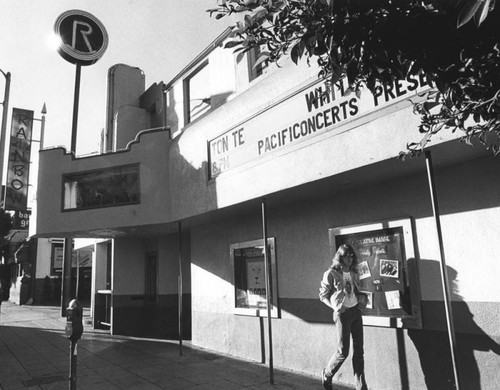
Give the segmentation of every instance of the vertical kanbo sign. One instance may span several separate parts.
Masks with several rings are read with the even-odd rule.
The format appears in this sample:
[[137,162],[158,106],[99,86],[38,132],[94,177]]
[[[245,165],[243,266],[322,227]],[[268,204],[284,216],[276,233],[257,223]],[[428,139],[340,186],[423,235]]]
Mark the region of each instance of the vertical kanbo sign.
[[31,145],[33,122],[33,111],[15,108],[13,108],[8,165],[5,204],[5,209],[10,210],[27,210],[27,196],[28,192]]

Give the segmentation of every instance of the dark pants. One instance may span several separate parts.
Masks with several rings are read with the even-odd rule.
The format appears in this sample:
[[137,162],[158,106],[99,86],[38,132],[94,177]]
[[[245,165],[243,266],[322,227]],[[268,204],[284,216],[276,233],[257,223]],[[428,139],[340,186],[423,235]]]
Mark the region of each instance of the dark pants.
[[364,376],[364,361],[363,338],[363,325],[361,313],[357,306],[344,311],[346,312],[338,314],[338,318],[335,323],[337,334],[338,343],[336,352],[331,358],[326,368],[325,373],[329,378],[333,377],[338,371],[349,354],[350,344],[350,338],[352,335],[353,347],[353,354],[352,359],[356,390],[367,390],[367,387]]

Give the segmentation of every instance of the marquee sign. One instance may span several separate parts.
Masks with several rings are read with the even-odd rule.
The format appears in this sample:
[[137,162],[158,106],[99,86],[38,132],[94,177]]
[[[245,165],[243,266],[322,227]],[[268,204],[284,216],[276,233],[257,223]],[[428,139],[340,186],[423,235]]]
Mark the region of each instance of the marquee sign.
[[86,65],[90,65],[94,63],[103,55],[107,48],[108,42],[108,36],[103,24],[94,16],[87,12],[79,10],[70,10],[65,12],[58,17],[54,26],[54,30],[61,40],[58,52],[65,60],[75,64]]
[[430,84],[423,75],[417,76],[410,75],[406,80],[398,80],[391,84],[379,86],[373,94],[365,88],[361,94],[347,93],[347,83],[345,79],[339,81],[328,91],[322,83],[317,83],[272,106],[234,127],[208,142],[208,147],[210,178],[214,178],[222,173],[256,160],[267,155],[290,148],[300,143],[304,145],[311,141],[315,136],[327,132],[332,134],[342,128],[341,126],[392,104],[406,100],[430,88]]

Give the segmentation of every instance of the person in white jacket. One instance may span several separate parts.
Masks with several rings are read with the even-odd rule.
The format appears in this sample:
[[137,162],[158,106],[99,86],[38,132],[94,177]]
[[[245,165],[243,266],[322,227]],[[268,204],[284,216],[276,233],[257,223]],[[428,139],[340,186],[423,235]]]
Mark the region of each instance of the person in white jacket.
[[367,298],[366,294],[362,294],[359,289],[359,279],[356,267],[356,254],[350,245],[343,244],[338,249],[329,268],[324,272],[319,291],[319,299],[333,310],[333,320],[336,328],[337,338],[337,349],[322,372],[322,384],[326,390],[332,390],[332,378],[338,371],[349,354],[351,336],[353,347],[353,355],[352,359],[356,390],[367,390],[364,374],[363,322],[360,309],[366,306]]

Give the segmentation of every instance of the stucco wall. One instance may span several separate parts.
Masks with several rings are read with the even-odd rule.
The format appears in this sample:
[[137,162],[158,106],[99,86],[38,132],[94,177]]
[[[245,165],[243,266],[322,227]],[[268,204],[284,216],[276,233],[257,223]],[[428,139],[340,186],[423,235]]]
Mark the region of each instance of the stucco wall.
[[[382,107],[361,109],[344,121],[322,125],[322,131],[314,132],[269,153],[255,155],[256,145],[252,145],[250,152],[238,152],[237,158],[250,159],[234,168],[222,173],[214,179],[210,177],[207,153],[209,142],[237,126],[244,127],[251,123],[254,130],[269,129],[277,131],[289,125],[287,117],[290,113],[289,103],[300,101],[300,113],[307,112],[306,95],[313,92],[318,83],[316,68],[285,63],[283,68],[255,80],[249,89],[228,97],[228,101],[183,128],[181,135],[172,128],[175,139],[171,141],[166,132],[144,134],[127,152],[75,159],[61,149],[41,151],[40,160],[39,203],[44,205],[37,215],[38,235],[43,236],[61,234],[79,236],[116,236],[119,231],[137,231],[147,225],[174,223],[181,220],[265,196],[271,193],[298,186],[392,158],[405,149],[407,142],[420,139],[417,129],[418,118],[412,114],[411,103],[394,98]],[[141,193],[140,204],[84,210],[61,212],[62,174],[82,172],[138,162],[141,168],[140,177]],[[183,123],[179,110],[183,103],[175,95],[183,85],[180,79],[171,91],[169,103],[168,121]],[[444,132],[432,140],[436,145],[457,136]],[[228,66],[227,55],[216,50],[213,54],[224,67]],[[125,120],[120,127],[125,135],[138,130]],[[374,100],[367,90],[362,95],[365,103]],[[311,115],[323,115],[321,107],[311,110]],[[227,88],[222,82],[218,87]]]
[[50,276],[51,259],[52,249],[52,245],[49,239],[38,238],[36,257],[36,278],[43,278],[48,275]]
[[[137,143],[131,144],[130,151],[75,159],[62,148],[43,150],[40,156],[40,171],[38,193],[38,203],[45,206],[38,209],[37,218],[37,235],[42,236],[64,236],[69,234],[75,237],[111,237],[120,229],[165,222],[165,215],[169,215],[169,205],[168,198],[170,185],[167,172],[168,152],[170,141],[168,131],[153,131],[141,135]],[[63,175],[78,172],[96,171],[107,168],[136,163],[140,165],[140,203],[136,204],[121,206],[98,208],[81,211],[62,211],[63,181]]]
[[[315,375],[326,362],[335,346],[329,310],[316,299],[321,274],[330,262],[328,228],[410,216],[415,219],[416,249],[419,259],[423,330],[397,330],[389,328],[365,327],[366,343],[367,378],[373,389],[395,389],[406,383],[413,389],[426,389],[425,378],[437,388],[443,388],[451,373],[439,271],[439,251],[425,172],[423,168],[419,173],[388,181],[337,190],[332,180],[329,192],[314,193],[305,186],[295,201],[287,200],[287,192],[268,198],[268,234],[276,239],[281,319],[273,320],[274,362],[276,366],[289,368]],[[462,372],[465,388],[477,389],[480,380],[484,389],[494,388],[496,372],[500,359],[491,349],[498,351],[500,311],[498,283],[500,249],[494,244],[500,227],[499,186],[496,176],[500,162],[492,157],[436,170],[446,257],[453,298]],[[259,361],[265,361],[266,320],[234,315],[233,269],[229,256],[229,244],[261,238],[259,205],[255,202],[252,215],[236,209],[225,218],[202,227],[192,228],[192,243],[193,344]],[[349,360],[342,369],[339,380],[351,382],[351,369]]]
[[[281,130],[290,125],[286,116],[293,114],[288,108],[291,100],[298,99],[305,106],[304,92],[316,87],[317,79],[313,69],[285,66],[286,71],[275,72],[203,118],[185,127],[182,133],[175,139],[171,149],[168,164],[170,181],[189,184],[170,187],[173,221],[206,212],[230,206],[269,194],[393,158],[405,149],[408,142],[421,140],[417,130],[420,118],[413,114],[410,101],[390,101],[374,111],[360,112],[347,120],[329,126],[328,130],[315,132],[296,142],[291,142],[268,153],[262,153],[210,180],[207,149],[207,143],[232,129],[245,128],[253,122],[252,130],[267,129]],[[444,131],[434,138],[433,144],[438,144],[456,138],[456,134]],[[235,160],[253,153],[246,150],[234,151]],[[364,101],[373,99],[368,91],[363,91]],[[256,144],[244,147],[256,150]]]
[[135,137],[136,132],[142,128],[135,128],[135,133],[131,127],[121,129],[117,132],[113,122],[114,122],[116,112],[125,106],[139,107],[140,104],[139,99],[140,95],[145,91],[145,76],[141,69],[123,64],[116,64],[108,70],[107,89],[107,105],[105,150],[109,151],[118,149]]

